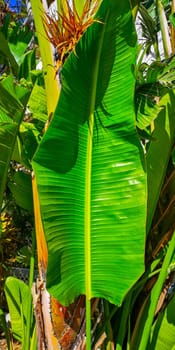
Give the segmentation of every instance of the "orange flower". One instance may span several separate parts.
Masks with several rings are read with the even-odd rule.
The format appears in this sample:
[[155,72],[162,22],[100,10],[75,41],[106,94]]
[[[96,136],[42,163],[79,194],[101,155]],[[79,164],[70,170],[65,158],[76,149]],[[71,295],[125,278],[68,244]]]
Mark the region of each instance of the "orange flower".
[[75,4],[73,0],[72,8],[69,4],[69,0],[65,0],[65,6],[61,8],[61,13],[58,13],[58,19],[54,18],[54,19],[49,15],[47,13],[43,19],[44,26],[48,40],[51,42],[56,50],[57,58],[56,73],[64,62],[66,58],[72,50],[74,50],[77,43],[83,34],[90,25],[95,21],[94,17],[100,4],[101,0],[86,0],[84,4],[83,11],[80,17],[78,13]]

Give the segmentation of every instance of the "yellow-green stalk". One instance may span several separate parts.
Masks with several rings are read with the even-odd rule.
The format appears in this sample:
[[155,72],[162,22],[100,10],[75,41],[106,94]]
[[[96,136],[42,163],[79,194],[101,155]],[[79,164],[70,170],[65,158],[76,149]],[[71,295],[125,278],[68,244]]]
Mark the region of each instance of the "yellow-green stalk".
[[169,34],[169,29],[167,19],[165,13],[164,8],[162,4],[161,0],[157,0],[156,5],[157,3],[157,8],[160,24],[161,31],[163,44],[164,50],[165,59],[170,57],[172,53],[172,49],[171,42]]
[[57,80],[55,77],[55,73],[53,56],[52,52],[51,45],[46,35],[45,30],[43,24],[44,10],[41,1],[37,0],[31,0],[32,10],[33,15],[38,39],[40,52],[43,66],[45,83],[46,91],[46,98],[47,102],[48,116],[50,117],[54,111],[58,100],[60,90],[59,87]]
[[[173,56],[175,53],[175,30],[174,25],[171,25],[171,37],[172,51]],[[175,0],[172,0],[171,13],[172,16],[175,12]]]

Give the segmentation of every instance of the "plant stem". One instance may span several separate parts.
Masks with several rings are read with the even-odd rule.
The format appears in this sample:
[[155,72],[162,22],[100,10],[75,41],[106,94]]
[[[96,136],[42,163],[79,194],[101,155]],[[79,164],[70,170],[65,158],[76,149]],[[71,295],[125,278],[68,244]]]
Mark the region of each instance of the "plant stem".
[[9,334],[9,330],[7,326],[7,324],[5,318],[4,312],[0,309],[0,324],[2,327],[5,334],[6,341],[8,350],[12,350],[12,348]]
[[33,331],[30,347],[30,350],[37,350],[37,343],[36,328],[36,323]]
[[137,0],[130,0],[131,4],[131,6],[133,18],[135,21],[136,18],[139,6],[139,2],[141,1]]
[[[30,348],[30,339],[32,327],[33,320],[33,316],[32,299],[32,293],[30,296],[30,300],[28,300],[28,309],[27,320],[26,331],[26,335],[25,344],[26,350],[29,350]],[[35,266],[35,256],[36,242],[35,233],[33,229],[32,236],[32,255],[30,261],[30,267],[29,284],[29,288],[31,292],[32,285],[34,280]]]
[[91,350],[91,303],[90,299],[86,296],[86,350]]
[[110,315],[109,304],[107,300],[104,300],[104,319],[109,321],[105,322],[106,326],[106,332],[105,332],[107,336],[107,342],[109,342],[112,338],[113,340],[113,333],[111,325],[109,318]]
[[33,229],[32,234],[32,253],[30,261],[30,268],[29,283],[29,288],[31,289],[33,284],[35,271],[35,255],[36,243],[36,239],[35,232]]
[[123,343],[127,329],[127,324],[129,315],[131,308],[131,298],[132,294],[130,293],[129,293],[127,298],[125,299],[124,304],[122,309],[122,313],[120,321],[120,325],[118,333],[118,337],[116,346],[116,350],[122,350],[123,346]]
[[168,24],[164,9],[164,8],[162,4],[161,0],[157,0],[157,9],[160,22],[160,26],[162,35],[162,39],[163,43],[164,51],[165,58],[169,58],[170,57],[172,53],[171,44],[171,40],[170,40]]
[[86,263],[85,267],[86,289],[86,350],[91,350],[91,302],[90,304],[91,296],[91,177],[92,163],[91,165],[92,159],[92,140],[94,121],[94,116],[93,114],[90,116],[89,131],[87,149],[88,157],[87,155],[86,175],[87,173],[86,192],[85,213],[86,213],[85,218],[85,254],[86,260],[85,258]]
[[46,92],[47,107],[48,111],[48,116],[52,115],[55,109],[58,100],[59,94],[59,88],[58,83],[56,78],[55,80],[55,72],[52,52],[50,43],[47,37],[43,24],[44,10],[42,4],[40,0],[31,0],[32,10],[32,11],[34,18],[37,33],[39,45],[43,66],[45,82]]

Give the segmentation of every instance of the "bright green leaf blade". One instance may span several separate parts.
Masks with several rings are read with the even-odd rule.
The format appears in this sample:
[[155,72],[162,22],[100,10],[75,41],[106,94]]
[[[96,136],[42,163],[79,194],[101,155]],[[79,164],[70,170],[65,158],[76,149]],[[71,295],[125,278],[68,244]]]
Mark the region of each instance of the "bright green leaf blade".
[[17,24],[11,32],[8,39],[8,42],[10,50],[15,58],[16,62],[18,62],[18,64],[20,64],[22,59],[23,59],[23,54],[24,54],[31,39],[33,35],[33,32],[28,30],[25,26],[21,27],[20,24]]
[[144,249],[146,210],[146,181],[144,167],[143,152],[135,129],[134,100],[135,79],[132,70],[134,64],[137,49],[136,38],[129,1],[115,2],[111,0],[104,0],[97,15],[102,23],[95,23],[88,30],[76,48],[76,56],[72,53],[62,69],[62,89],[60,99],[49,129],[43,138],[39,149],[34,158],[33,164],[38,186],[41,208],[49,254],[47,281],[48,290],[63,304],[69,304],[78,294],[86,294],[88,299],[95,296],[103,297],[114,303],[119,304],[127,291],[144,270]]
[[24,282],[13,277],[9,277],[6,279],[4,291],[7,301],[10,314],[12,329],[13,336],[21,341],[22,339],[25,335],[26,326],[28,314],[27,315],[28,309],[28,301],[30,298],[30,292],[29,288]]

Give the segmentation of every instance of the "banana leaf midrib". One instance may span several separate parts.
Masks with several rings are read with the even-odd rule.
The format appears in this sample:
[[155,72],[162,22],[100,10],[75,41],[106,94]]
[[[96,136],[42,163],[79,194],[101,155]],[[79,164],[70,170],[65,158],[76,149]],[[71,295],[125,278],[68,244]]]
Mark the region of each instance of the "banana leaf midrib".
[[[89,122],[89,128],[87,141],[86,168],[86,172],[85,177],[86,181],[85,188],[86,186],[85,193],[85,211],[84,215],[85,219],[85,248],[84,246],[85,254],[85,272],[86,280],[85,278],[86,288],[86,296],[89,301],[92,297],[91,288],[91,193],[92,189],[91,186],[92,164],[93,137],[93,129],[95,124],[94,121],[94,114],[96,102],[96,97],[97,89],[99,74],[99,67],[102,49],[104,36],[105,32],[105,24],[103,24],[103,29],[99,41],[99,48],[97,52],[96,63],[94,67],[92,79],[91,97],[90,102],[90,114],[88,124]],[[108,11],[104,22],[106,23],[108,16]]]

